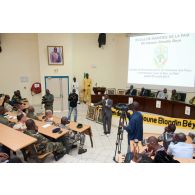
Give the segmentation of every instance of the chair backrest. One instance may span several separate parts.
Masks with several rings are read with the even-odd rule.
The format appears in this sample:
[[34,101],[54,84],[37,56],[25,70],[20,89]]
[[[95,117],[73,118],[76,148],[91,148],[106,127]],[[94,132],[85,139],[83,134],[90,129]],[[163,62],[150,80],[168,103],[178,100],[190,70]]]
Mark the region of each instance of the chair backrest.
[[180,97],[180,99],[179,100],[183,102],[185,102],[186,98],[186,93],[178,93]]

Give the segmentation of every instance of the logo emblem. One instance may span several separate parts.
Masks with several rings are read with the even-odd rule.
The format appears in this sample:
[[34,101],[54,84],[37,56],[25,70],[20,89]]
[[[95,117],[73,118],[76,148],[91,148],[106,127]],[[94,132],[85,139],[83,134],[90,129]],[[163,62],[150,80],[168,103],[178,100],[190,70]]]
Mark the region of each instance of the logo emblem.
[[164,67],[164,66],[166,63],[168,59],[168,49],[167,47],[163,45],[161,45],[157,46],[154,50],[154,61],[156,66],[160,68]]

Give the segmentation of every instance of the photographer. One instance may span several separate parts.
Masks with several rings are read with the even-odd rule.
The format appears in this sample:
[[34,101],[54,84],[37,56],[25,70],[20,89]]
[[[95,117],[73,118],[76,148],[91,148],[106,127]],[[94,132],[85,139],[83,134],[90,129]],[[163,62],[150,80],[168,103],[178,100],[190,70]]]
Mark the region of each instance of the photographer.
[[70,120],[72,112],[74,111],[74,122],[77,122],[77,109],[78,95],[76,94],[76,90],[74,89],[73,88],[72,93],[69,94],[69,99],[68,97],[69,103],[69,109],[68,120]]
[[139,107],[139,103],[138,102],[134,102],[131,104],[131,108],[133,112],[134,113],[130,116],[128,116],[129,120],[129,122],[128,126],[123,126],[123,124],[121,124],[126,131],[127,131],[128,135],[128,148],[127,152],[128,154],[131,150],[130,149],[130,141],[133,140],[137,139],[138,141],[142,141],[143,137],[143,118],[142,114],[138,111]]
[[44,108],[45,106],[45,111],[48,110],[52,110],[53,113],[53,107],[54,97],[47,88],[46,90],[46,94],[42,97],[42,104],[45,104]]

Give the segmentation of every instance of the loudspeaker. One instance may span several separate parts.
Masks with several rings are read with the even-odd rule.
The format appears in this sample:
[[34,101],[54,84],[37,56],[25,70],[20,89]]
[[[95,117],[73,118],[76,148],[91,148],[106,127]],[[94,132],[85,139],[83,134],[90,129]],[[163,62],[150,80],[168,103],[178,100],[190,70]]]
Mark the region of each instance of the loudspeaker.
[[100,33],[98,39],[99,47],[100,49],[102,45],[106,45],[106,33]]

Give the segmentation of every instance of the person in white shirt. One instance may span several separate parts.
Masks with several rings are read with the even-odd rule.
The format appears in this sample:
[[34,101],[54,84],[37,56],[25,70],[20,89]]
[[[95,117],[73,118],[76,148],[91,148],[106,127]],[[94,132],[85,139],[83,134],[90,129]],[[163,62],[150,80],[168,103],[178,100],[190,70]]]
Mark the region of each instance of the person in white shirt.
[[162,99],[168,99],[167,89],[165,88],[164,87],[163,91],[160,91],[157,96],[157,98]]
[[[75,89],[77,95],[79,96],[79,85],[76,79],[76,77],[73,77],[72,88],[72,90]],[[80,104],[79,98],[77,103]]]
[[175,135],[173,139],[173,142],[171,142],[168,148],[167,152],[169,155],[173,155],[176,158],[191,158],[192,160],[193,156],[193,155],[195,151],[195,150],[194,146],[191,144],[185,143],[187,139],[185,134],[183,133],[179,133],[175,134]]
[[18,123],[13,126],[14,129],[20,131],[22,131],[22,133],[25,129],[26,131],[26,124],[25,124],[27,120],[26,114],[20,113],[22,114],[17,115],[17,117]]

